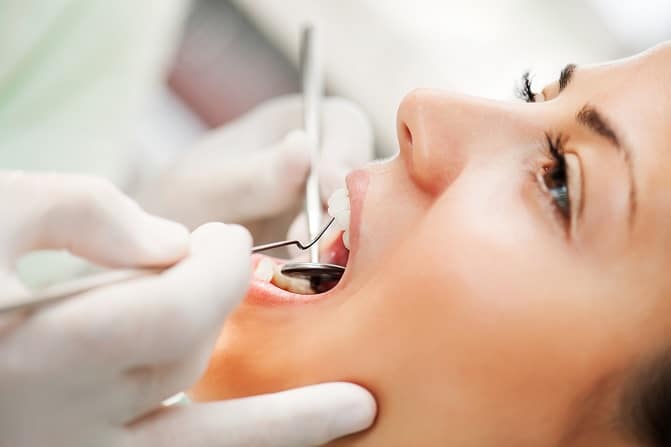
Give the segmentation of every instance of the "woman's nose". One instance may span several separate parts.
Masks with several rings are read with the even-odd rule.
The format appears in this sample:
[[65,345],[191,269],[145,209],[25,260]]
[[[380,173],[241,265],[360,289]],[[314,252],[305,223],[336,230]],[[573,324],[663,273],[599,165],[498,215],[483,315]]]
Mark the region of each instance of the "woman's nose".
[[[495,102],[478,98],[427,89],[418,89],[408,94],[403,100],[399,108],[397,118],[397,129],[402,157],[413,181],[429,194],[439,194],[455,180],[473,158],[500,147],[502,137],[511,129],[502,130],[501,127],[516,120],[509,119],[512,111]],[[488,123],[498,122],[497,129],[491,129]]]
[[443,190],[458,177],[466,162],[464,148],[459,143],[456,129],[459,125],[450,109],[450,104],[445,99],[445,93],[437,92],[432,90],[421,89],[410,92],[402,101],[397,114],[397,129],[401,155],[412,178],[421,188],[430,193],[436,194]]

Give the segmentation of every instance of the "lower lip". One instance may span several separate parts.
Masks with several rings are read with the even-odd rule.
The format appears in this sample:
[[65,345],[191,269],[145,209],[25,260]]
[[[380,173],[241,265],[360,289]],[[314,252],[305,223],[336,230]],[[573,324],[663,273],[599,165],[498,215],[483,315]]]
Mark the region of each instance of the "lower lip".
[[[346,182],[349,193],[351,210],[350,219],[350,252],[348,265],[343,276],[337,286],[325,293],[310,295],[302,295],[283,290],[270,283],[253,278],[250,285],[245,302],[249,304],[273,306],[292,304],[310,304],[326,300],[332,295],[342,289],[348,282],[351,275],[351,267],[358,249],[361,217],[365,194],[368,187],[369,179],[368,172],[361,170],[357,170],[350,173],[347,177]],[[252,256],[252,271],[256,268],[261,259],[266,256],[257,254]],[[282,264],[287,261],[271,258],[275,263]],[[332,244],[342,244],[340,237]]]
[[[324,293],[307,295],[294,293],[280,288],[269,282],[253,278],[250,284],[245,301],[247,304],[270,305],[304,304],[317,302],[327,298],[344,283],[347,269],[342,278],[334,288]],[[269,259],[279,265],[285,264],[287,260],[272,258],[258,254],[252,255],[252,271],[255,270],[259,262],[263,259]],[[336,240],[334,243],[343,243]]]

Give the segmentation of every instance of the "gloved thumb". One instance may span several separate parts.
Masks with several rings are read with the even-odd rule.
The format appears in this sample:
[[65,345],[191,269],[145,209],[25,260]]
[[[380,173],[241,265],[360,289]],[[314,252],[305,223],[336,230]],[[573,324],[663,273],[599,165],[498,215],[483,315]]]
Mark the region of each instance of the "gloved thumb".
[[169,265],[176,262],[188,253],[189,233],[182,225],[150,215],[142,210],[135,202],[105,180],[84,176],[53,174],[29,174],[0,172],[0,199],[13,213],[0,222],[0,247],[6,247],[5,262],[11,263],[23,254],[30,251],[43,249],[66,250],[96,263],[111,266],[152,266]]
[[376,416],[377,406],[374,397],[362,387],[349,383],[336,382],[309,386],[281,392],[232,400],[188,405],[157,412],[132,427],[138,445],[150,445],[160,447],[174,447],[188,445],[192,447],[210,447],[214,439],[218,447],[309,447],[322,445],[344,436],[364,430],[372,424]]
[[[248,156],[230,160],[221,160],[226,164],[222,181],[235,185],[228,194],[219,196],[228,208],[230,218],[240,222],[272,217],[286,211],[296,204],[303,196],[304,184],[308,174],[310,161],[308,141],[304,132],[296,130],[288,133],[279,143]],[[214,167],[221,173],[221,168]]]

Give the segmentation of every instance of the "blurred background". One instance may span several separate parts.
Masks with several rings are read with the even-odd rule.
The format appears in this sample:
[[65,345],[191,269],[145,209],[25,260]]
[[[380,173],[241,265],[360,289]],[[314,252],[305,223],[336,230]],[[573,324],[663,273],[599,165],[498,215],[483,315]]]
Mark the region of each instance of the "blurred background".
[[300,84],[296,67],[299,30],[308,19],[321,29],[328,94],[344,96],[358,103],[370,116],[375,128],[378,156],[386,156],[396,152],[395,123],[396,109],[404,94],[416,87],[447,88],[487,97],[507,99],[513,96],[515,84],[526,69],[531,70],[538,87],[554,79],[566,63],[586,64],[630,55],[671,37],[671,2],[667,0],[639,0],[635,2],[600,0],[566,0],[561,2],[532,0],[473,0],[468,2],[452,0],[284,0],[196,0],[184,11],[187,18],[169,75],[168,86],[155,100],[143,131],[147,144],[162,150],[177,150],[205,129],[228,122],[268,98],[299,91]]
[[[199,0],[1,0],[0,7],[0,159],[3,169],[52,170],[100,175],[131,191],[140,171],[146,179],[172,165],[178,152],[186,150],[207,129],[225,124],[270,98],[300,91],[300,82],[296,66],[300,31],[305,22],[315,23],[321,34],[327,94],[343,96],[359,104],[370,117],[375,130],[377,156],[384,157],[396,153],[395,118],[397,106],[406,93],[417,86],[450,89],[492,98],[511,99],[522,72],[532,70],[537,88],[554,79],[566,63],[586,64],[627,56],[671,38],[671,1],[551,0]],[[38,283],[69,276],[52,267],[60,264],[45,257],[40,267],[24,270],[46,272],[52,276],[26,282]]]

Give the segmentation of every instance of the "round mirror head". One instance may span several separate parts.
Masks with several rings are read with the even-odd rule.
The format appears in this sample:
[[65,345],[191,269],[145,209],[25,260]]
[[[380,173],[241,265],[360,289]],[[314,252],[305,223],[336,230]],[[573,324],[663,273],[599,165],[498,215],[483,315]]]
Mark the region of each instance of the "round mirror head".
[[323,293],[333,288],[338,282],[344,273],[346,268],[333,264],[312,263],[306,262],[304,263],[294,263],[286,264],[281,267],[281,273],[287,276],[309,280],[312,288],[316,293]]

